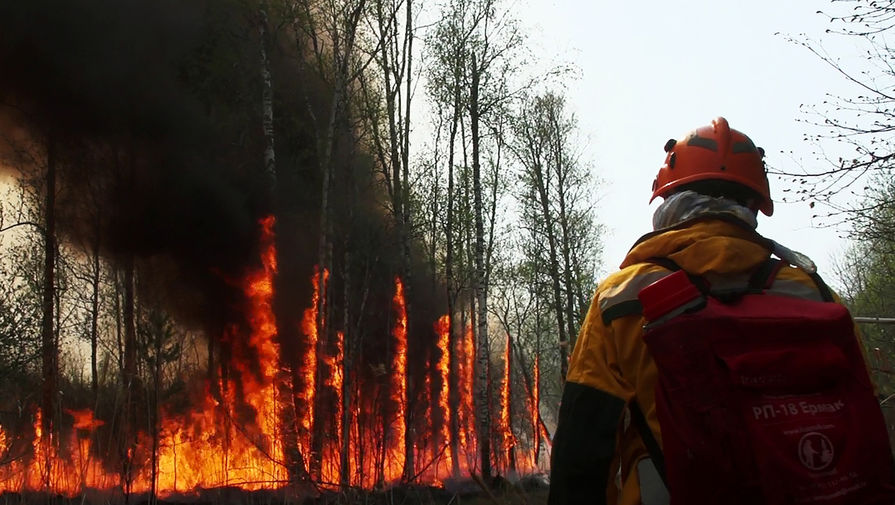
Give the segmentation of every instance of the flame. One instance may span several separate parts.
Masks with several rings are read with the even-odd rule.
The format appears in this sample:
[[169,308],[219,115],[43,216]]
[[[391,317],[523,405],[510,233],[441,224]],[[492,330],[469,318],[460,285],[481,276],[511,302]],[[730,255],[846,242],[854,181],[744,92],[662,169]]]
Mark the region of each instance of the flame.
[[[460,343],[461,349],[459,353],[458,375],[461,383],[459,389],[460,401],[458,418],[461,427],[475,427],[474,404],[474,379],[475,351],[474,334],[472,326],[468,324],[464,337]],[[476,462],[476,444],[473,436],[475,428],[469,430],[460,428],[458,435],[461,451],[466,453],[466,462],[461,461],[461,470],[472,468]]]
[[[310,306],[305,310],[302,325],[302,332],[307,338],[307,349],[304,356],[302,369],[305,389],[300,394],[301,402],[304,407],[304,412],[301,416],[302,454],[310,454],[311,440],[314,427],[315,415],[315,407],[317,388],[318,348],[319,337],[322,332],[322,328],[318,328],[318,322],[321,291],[325,293],[329,273],[326,268],[320,276],[319,266],[315,266],[312,282],[313,292]],[[323,290],[320,289],[320,282],[322,276]]]
[[[425,432],[416,434],[414,441],[414,448],[417,449],[415,458],[415,462],[419,463],[421,457],[425,457],[426,461],[434,462],[435,454],[433,432],[434,434],[433,410],[431,390],[432,386],[432,360],[431,356],[427,356],[425,366],[424,383],[422,391],[422,402],[425,407],[423,419],[425,419],[427,428]],[[430,465],[425,473],[427,478],[431,478],[434,469]]]
[[533,361],[532,378],[531,401],[530,406],[531,410],[530,414],[532,423],[533,434],[532,457],[532,468],[538,468],[540,461],[540,447],[542,440],[550,447],[551,443],[550,437],[545,425],[540,418],[539,405],[540,407],[540,355],[536,353]]
[[451,439],[450,432],[450,408],[449,403],[450,381],[450,337],[449,333],[450,323],[450,315],[443,315],[434,325],[438,340],[437,345],[441,355],[435,365],[439,373],[441,384],[437,401],[441,420],[442,420],[439,431],[439,436],[436,440],[435,448],[436,452],[434,456],[437,460],[443,461],[443,465],[436,465],[436,475],[442,474],[449,475],[452,467],[452,458],[450,448]]
[[[262,268],[247,274],[244,283],[244,291],[248,304],[248,319],[249,325],[248,346],[257,356],[260,369],[256,371],[240,360],[235,363],[240,380],[221,381],[221,399],[218,403],[207,390],[200,408],[184,416],[166,416],[161,424],[156,487],[162,495],[202,488],[237,486],[248,490],[273,489],[286,480],[285,451],[280,434],[283,422],[276,380],[280,369],[276,319],[272,309],[274,277],[277,269],[276,252],[273,230],[275,222],[273,216],[261,220]],[[135,490],[150,490],[150,469],[145,469],[136,479]],[[248,424],[241,417],[238,399],[254,409],[253,419]],[[239,339],[239,329],[229,328],[228,340]],[[145,433],[139,447],[148,447]]]
[[407,317],[403,283],[399,277],[395,277],[395,294],[392,301],[393,309],[395,313],[395,322],[393,330],[394,343],[395,347],[391,372],[391,399],[395,406],[395,413],[390,424],[391,434],[390,449],[386,464],[386,473],[385,478],[387,482],[393,482],[400,479],[404,470],[405,454],[405,425],[407,388],[406,377],[407,343]]
[[511,338],[507,334],[504,358],[504,378],[501,390],[501,406],[499,426],[501,442],[504,455],[506,468],[510,469],[512,465],[512,452],[515,446],[515,437],[512,430],[511,419]]
[[87,409],[78,410],[74,409],[64,409],[66,413],[70,414],[74,419],[73,428],[77,430],[86,430],[91,432],[97,428],[104,425],[104,421],[95,419],[94,414],[91,410]]
[[326,483],[339,483],[341,478],[340,455],[343,433],[342,419],[343,415],[343,406],[342,399],[344,350],[344,333],[340,331],[337,334],[335,354],[323,357],[329,372],[324,384],[333,391],[334,401],[334,406],[331,420],[332,424],[332,436],[327,437],[327,443],[324,449],[323,468],[321,480]]
[[[160,406],[156,433],[140,431],[123,458],[135,464],[125,472],[102,459],[111,449],[97,447],[97,441],[116,434],[116,424],[98,419],[90,409],[64,410],[71,422],[67,433],[57,426],[51,434],[43,432],[41,411],[35,410],[30,429],[16,437],[0,425],[0,458],[8,462],[0,467],[0,492],[49,491],[74,497],[88,488],[143,493],[154,491],[160,497],[212,488],[233,487],[251,491],[281,489],[289,484],[288,455],[297,450],[308,460],[314,429],[324,434],[320,455],[320,474],[312,477],[325,486],[347,480],[351,485],[366,488],[398,482],[403,476],[421,474],[421,479],[437,484],[451,477],[454,462],[464,475],[475,468],[477,447],[474,402],[475,337],[471,325],[452,343],[449,314],[441,317],[433,326],[437,345],[428,358],[420,406],[427,410],[412,428],[428,432],[413,434],[414,447],[405,447],[408,410],[408,319],[403,280],[395,276],[392,303],[394,322],[387,337],[393,345],[389,360],[370,367],[380,380],[364,385],[362,369],[347,366],[345,334],[336,331],[328,343],[318,321],[330,273],[325,269],[314,269],[312,299],[302,314],[301,331],[308,340],[296,372],[297,391],[289,392],[287,373],[282,369],[277,323],[273,308],[277,260],[273,216],[260,220],[260,265],[245,273],[239,284],[244,294],[246,325],[229,326],[219,338],[232,345],[232,359],[213,375],[218,378],[197,392],[191,410],[168,411]],[[507,341],[501,399],[501,446],[508,459],[516,444],[511,425],[510,345]],[[538,415],[540,362],[536,355],[530,409],[536,441],[547,436]],[[450,427],[452,390],[457,392],[460,429],[454,441]],[[414,468],[404,468],[407,448],[416,455]],[[286,429],[298,428],[297,441],[283,435]],[[452,461],[451,445],[456,444],[459,461]],[[289,406],[296,406],[295,418],[285,416]],[[456,356],[456,377],[451,373],[452,353]],[[347,466],[343,467],[342,448],[347,446]],[[342,389],[349,377],[350,391]],[[296,426],[285,426],[294,419]]]
[[262,269],[251,273],[247,277],[244,290],[249,303],[249,324],[251,329],[249,341],[250,345],[258,353],[263,372],[260,382],[272,382],[279,369],[279,349],[275,339],[277,333],[276,320],[272,308],[273,282],[277,269],[276,250],[274,242],[273,227],[276,220],[271,216],[261,220],[262,231],[261,238],[262,254],[261,252]]

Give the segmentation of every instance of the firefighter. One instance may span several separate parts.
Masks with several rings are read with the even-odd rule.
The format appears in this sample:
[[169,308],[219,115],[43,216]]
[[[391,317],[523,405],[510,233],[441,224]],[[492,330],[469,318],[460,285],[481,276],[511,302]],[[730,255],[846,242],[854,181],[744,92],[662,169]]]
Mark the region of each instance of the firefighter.
[[631,406],[636,404],[660,447],[661,435],[655,409],[656,367],[642,339],[644,321],[637,296],[642,288],[669,274],[668,267],[656,262],[656,258],[668,259],[688,273],[705,278],[714,285],[734,286],[745,282],[754,271],[774,254],[786,264],[777,274],[773,289],[788,295],[821,301],[822,297],[812,260],[756,234],[758,211],[770,217],[775,209],[770,196],[763,151],[742,133],[731,128],[722,116],[695,130],[678,140],[669,140],[665,146],[666,156],[652,186],[652,199],[664,198],[653,217],[654,231],[641,237],[627,254],[619,270],[599,284],[571,356],[552,452],[550,505],[594,503],[623,505],[668,503],[668,495],[661,476],[636,425]]

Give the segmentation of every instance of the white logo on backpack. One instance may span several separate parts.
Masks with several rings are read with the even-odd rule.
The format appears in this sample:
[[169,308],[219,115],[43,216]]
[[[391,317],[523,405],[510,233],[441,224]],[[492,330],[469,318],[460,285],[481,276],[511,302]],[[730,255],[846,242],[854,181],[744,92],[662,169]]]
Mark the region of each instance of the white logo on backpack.
[[833,463],[834,457],[834,448],[832,443],[828,437],[818,432],[811,432],[802,436],[798,446],[800,462],[808,469],[814,471],[821,471],[826,469]]

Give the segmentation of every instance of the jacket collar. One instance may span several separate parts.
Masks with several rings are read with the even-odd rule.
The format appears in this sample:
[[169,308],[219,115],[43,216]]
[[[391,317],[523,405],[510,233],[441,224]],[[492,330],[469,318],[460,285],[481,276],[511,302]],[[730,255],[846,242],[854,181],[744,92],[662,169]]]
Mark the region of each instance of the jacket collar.
[[672,226],[649,233],[640,238],[631,249],[622,264],[622,268],[657,257],[670,258],[688,272],[698,275],[712,272],[719,273],[750,270],[768,258],[774,247],[774,243],[758,234],[750,225],[728,213],[705,213],[697,217],[680,222]]

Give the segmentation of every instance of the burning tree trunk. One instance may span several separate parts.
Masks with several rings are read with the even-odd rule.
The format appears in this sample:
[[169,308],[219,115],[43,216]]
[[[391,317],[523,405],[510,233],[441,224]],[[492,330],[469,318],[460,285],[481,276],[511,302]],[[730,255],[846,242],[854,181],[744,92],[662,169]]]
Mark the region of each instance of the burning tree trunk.
[[322,460],[323,438],[323,423],[319,422],[320,403],[319,386],[322,382],[320,375],[324,344],[327,340],[328,330],[326,323],[327,317],[327,269],[329,265],[326,245],[328,241],[329,232],[322,233],[321,243],[325,245],[320,265],[325,265],[317,276],[319,294],[316,300],[316,337],[313,342],[309,341],[308,348],[310,369],[307,373],[307,378],[310,382],[306,386],[308,393],[307,408],[309,412],[307,419],[310,437],[306,452],[309,459],[309,473],[311,477],[320,480]]
[[[448,461],[448,466],[455,477],[458,472],[458,465],[456,451],[456,444],[452,436],[452,420],[456,419],[456,414],[452,405],[456,402],[456,397],[451,386],[451,380],[455,373],[452,368],[456,360],[452,351],[451,324],[451,315],[447,314],[441,317],[435,324],[435,331],[438,338],[437,347],[440,354],[436,362],[435,368],[440,380],[440,387],[434,397],[437,404],[441,422],[439,431],[434,444],[436,461],[440,461],[446,454]],[[438,473],[438,467],[436,467],[436,476]]]
[[535,354],[532,367],[531,398],[531,415],[534,445],[533,450],[533,461],[536,469],[539,463],[540,451],[540,431],[539,427],[540,415],[540,350],[538,349]]
[[512,477],[516,475],[515,439],[513,428],[512,405],[512,389],[511,385],[512,377],[512,339],[508,332],[506,338],[504,365],[504,378],[501,393],[501,428],[502,432],[501,437],[502,447],[505,452],[505,462],[507,475]]
[[[409,477],[407,473],[408,464],[406,459],[408,437],[407,433],[409,412],[408,405],[407,364],[407,322],[406,301],[403,282],[396,276],[395,281],[395,295],[393,299],[393,305],[395,313],[395,321],[393,334],[395,342],[392,369],[391,400],[395,407],[395,411],[390,424],[390,444],[393,448],[389,463],[397,463],[397,465],[388,468],[391,474],[386,476],[391,480],[400,477],[405,479]],[[412,453],[413,447],[408,450]]]
[[299,372],[302,383],[302,388],[294,399],[296,403],[297,430],[301,446],[301,452],[308,460],[308,471],[313,475],[313,471],[318,468],[313,461],[314,429],[317,400],[318,368],[319,362],[318,355],[321,321],[320,311],[325,310],[325,304],[321,301],[328,279],[328,271],[318,266],[315,270],[312,279],[312,293],[311,306],[305,311],[302,323],[302,330],[306,340],[306,346]]
[[[351,330],[350,303],[351,281],[350,268],[351,262],[350,241],[347,236],[344,241],[343,298],[343,318],[342,327],[344,332],[342,336],[343,356],[342,362],[338,364],[342,378],[341,389],[339,393],[342,433],[339,450],[339,486],[344,489],[350,485],[350,467],[351,429],[351,388],[352,384],[351,377],[351,353],[353,349],[350,342],[351,336],[355,333]],[[355,185],[351,184],[352,192]],[[349,214],[354,213],[349,209]]]

